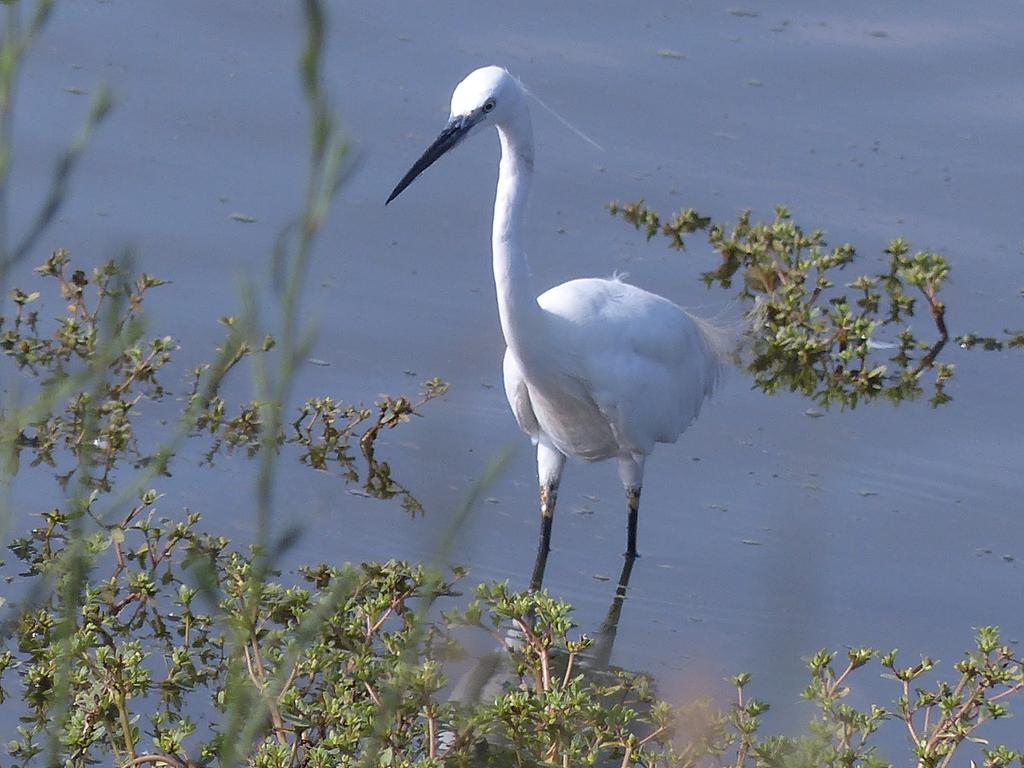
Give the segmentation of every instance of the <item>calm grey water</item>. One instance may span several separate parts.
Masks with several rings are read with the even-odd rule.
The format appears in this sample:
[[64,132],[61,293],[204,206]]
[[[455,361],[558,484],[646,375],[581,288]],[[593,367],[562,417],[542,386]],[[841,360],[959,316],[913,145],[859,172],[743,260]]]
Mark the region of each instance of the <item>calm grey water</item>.
[[[433,168],[387,210],[385,195],[445,121],[450,90],[471,68],[502,63],[606,148],[597,152],[542,112],[533,116],[539,147],[527,242],[538,292],[568,278],[627,270],[631,280],[707,315],[729,310],[729,297],[705,290],[696,278],[714,259],[696,240],[687,254],[671,253],[607,216],[607,202],[642,198],[663,212],[688,206],[724,219],[749,206],[762,218],[777,204],[875,259],[894,235],[948,255],[954,271],[946,296],[953,333],[1024,326],[1023,22],[1017,2],[963,3],[749,3],[739,16],[720,3],[578,4],[334,4],[326,79],[359,159],[317,247],[305,318],[321,328],[313,356],[331,364],[305,368],[296,392],[356,400],[412,390],[428,375],[451,381],[452,392],[417,421],[383,437],[379,451],[427,510],[412,521],[396,505],[359,497],[337,477],[285,462],[279,516],[309,527],[296,559],[333,561],[428,556],[451,510],[500,448],[517,446],[509,466],[458,538],[454,559],[470,567],[475,580],[502,578],[525,586],[533,560],[537,520],[532,454],[506,407],[500,377],[501,341],[490,274],[489,224],[498,149],[491,137],[478,139]],[[754,393],[738,371],[676,446],[661,446],[649,461],[640,522],[640,550],[612,661],[652,672],[669,698],[721,690],[722,675],[750,669],[756,693],[778,703],[780,722],[801,721],[802,657],[825,645],[863,644],[928,653],[951,663],[979,624],[1000,623],[1009,639],[1024,638],[1019,603],[1024,573],[1023,355],[952,351],[954,402],[936,412],[919,403],[809,418],[802,399]],[[70,91],[110,81],[118,101],[74,183],[73,198],[37,255],[62,245],[87,264],[132,245],[144,270],[175,281],[153,295],[154,324],[181,339],[185,362],[206,358],[218,334],[217,317],[236,308],[239,277],[263,280],[274,235],[296,208],[306,156],[305,114],[294,75],[301,21],[289,3],[86,2],[62,3],[34,53],[18,99],[15,210],[38,199],[53,158],[86,110],[87,99]],[[576,603],[581,626],[595,630],[611,601],[624,543],[624,505],[613,465],[570,465],[563,485],[545,586]],[[208,525],[243,538],[249,529],[250,466],[236,459],[199,471],[197,445],[179,460],[164,508],[204,510]],[[39,491],[23,477],[15,494],[26,501]]]

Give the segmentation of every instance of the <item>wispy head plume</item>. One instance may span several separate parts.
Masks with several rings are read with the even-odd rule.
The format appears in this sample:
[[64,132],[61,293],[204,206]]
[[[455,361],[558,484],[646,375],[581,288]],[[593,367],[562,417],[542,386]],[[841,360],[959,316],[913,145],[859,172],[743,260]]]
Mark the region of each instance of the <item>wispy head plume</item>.
[[536,101],[541,107],[572,132],[589,144],[600,151],[605,151],[602,146],[577,127],[547,104],[538,96],[525,86],[521,79],[516,78],[525,93]]

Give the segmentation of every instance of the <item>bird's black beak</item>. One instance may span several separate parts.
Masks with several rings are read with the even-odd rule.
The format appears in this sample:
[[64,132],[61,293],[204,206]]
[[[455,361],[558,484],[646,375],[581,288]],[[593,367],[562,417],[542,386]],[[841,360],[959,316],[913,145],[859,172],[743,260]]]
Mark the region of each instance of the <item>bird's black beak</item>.
[[385,204],[386,206],[411,184],[413,180],[445,153],[454,147],[466,136],[475,122],[468,116],[461,116],[452,119],[441,133],[414,164],[392,191]]

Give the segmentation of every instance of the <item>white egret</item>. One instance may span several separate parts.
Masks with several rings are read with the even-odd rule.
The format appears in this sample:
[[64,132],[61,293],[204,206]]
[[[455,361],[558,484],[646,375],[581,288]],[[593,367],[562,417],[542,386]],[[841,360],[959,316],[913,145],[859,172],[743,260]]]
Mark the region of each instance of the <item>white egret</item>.
[[504,358],[504,381],[507,398],[518,424],[536,443],[542,524],[533,584],[539,587],[549,546],[556,496],[567,456],[590,461],[616,458],[626,495],[628,512],[626,557],[635,558],[637,518],[645,460],[658,442],[674,442],[696,417],[717,382],[727,351],[727,336],[709,322],[693,316],[669,300],[614,278],[577,278],[535,296],[520,238],[534,164],[533,130],[524,88],[505,69],[492,65],[472,71],[453,91],[449,123],[392,191],[387,202],[394,200],[419,174],[470,135],[492,125],[498,130],[501,152],[492,234],[493,268],[500,322],[507,347]]

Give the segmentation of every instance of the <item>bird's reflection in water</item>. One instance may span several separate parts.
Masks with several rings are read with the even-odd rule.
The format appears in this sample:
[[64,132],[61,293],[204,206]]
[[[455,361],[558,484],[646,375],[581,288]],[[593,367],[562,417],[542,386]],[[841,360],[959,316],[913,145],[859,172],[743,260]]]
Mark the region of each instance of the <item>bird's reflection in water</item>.
[[595,637],[590,650],[591,664],[595,669],[608,669],[609,664],[622,610],[626,597],[632,570],[636,556],[625,556],[623,566],[619,576],[614,597],[604,620]]
[[[451,699],[465,705],[492,701],[509,688],[520,684],[519,677],[506,650],[500,649],[482,655],[460,678],[452,690]],[[581,670],[591,673],[601,673],[611,668],[610,661],[621,615],[636,557],[626,555],[616,586],[613,598],[605,617],[596,633],[592,635],[592,643],[586,653],[581,656],[579,666]],[[543,580],[547,557],[546,547],[538,550],[531,580],[531,590],[539,590]],[[521,641],[517,631],[510,628],[507,632],[506,644],[515,645]]]

